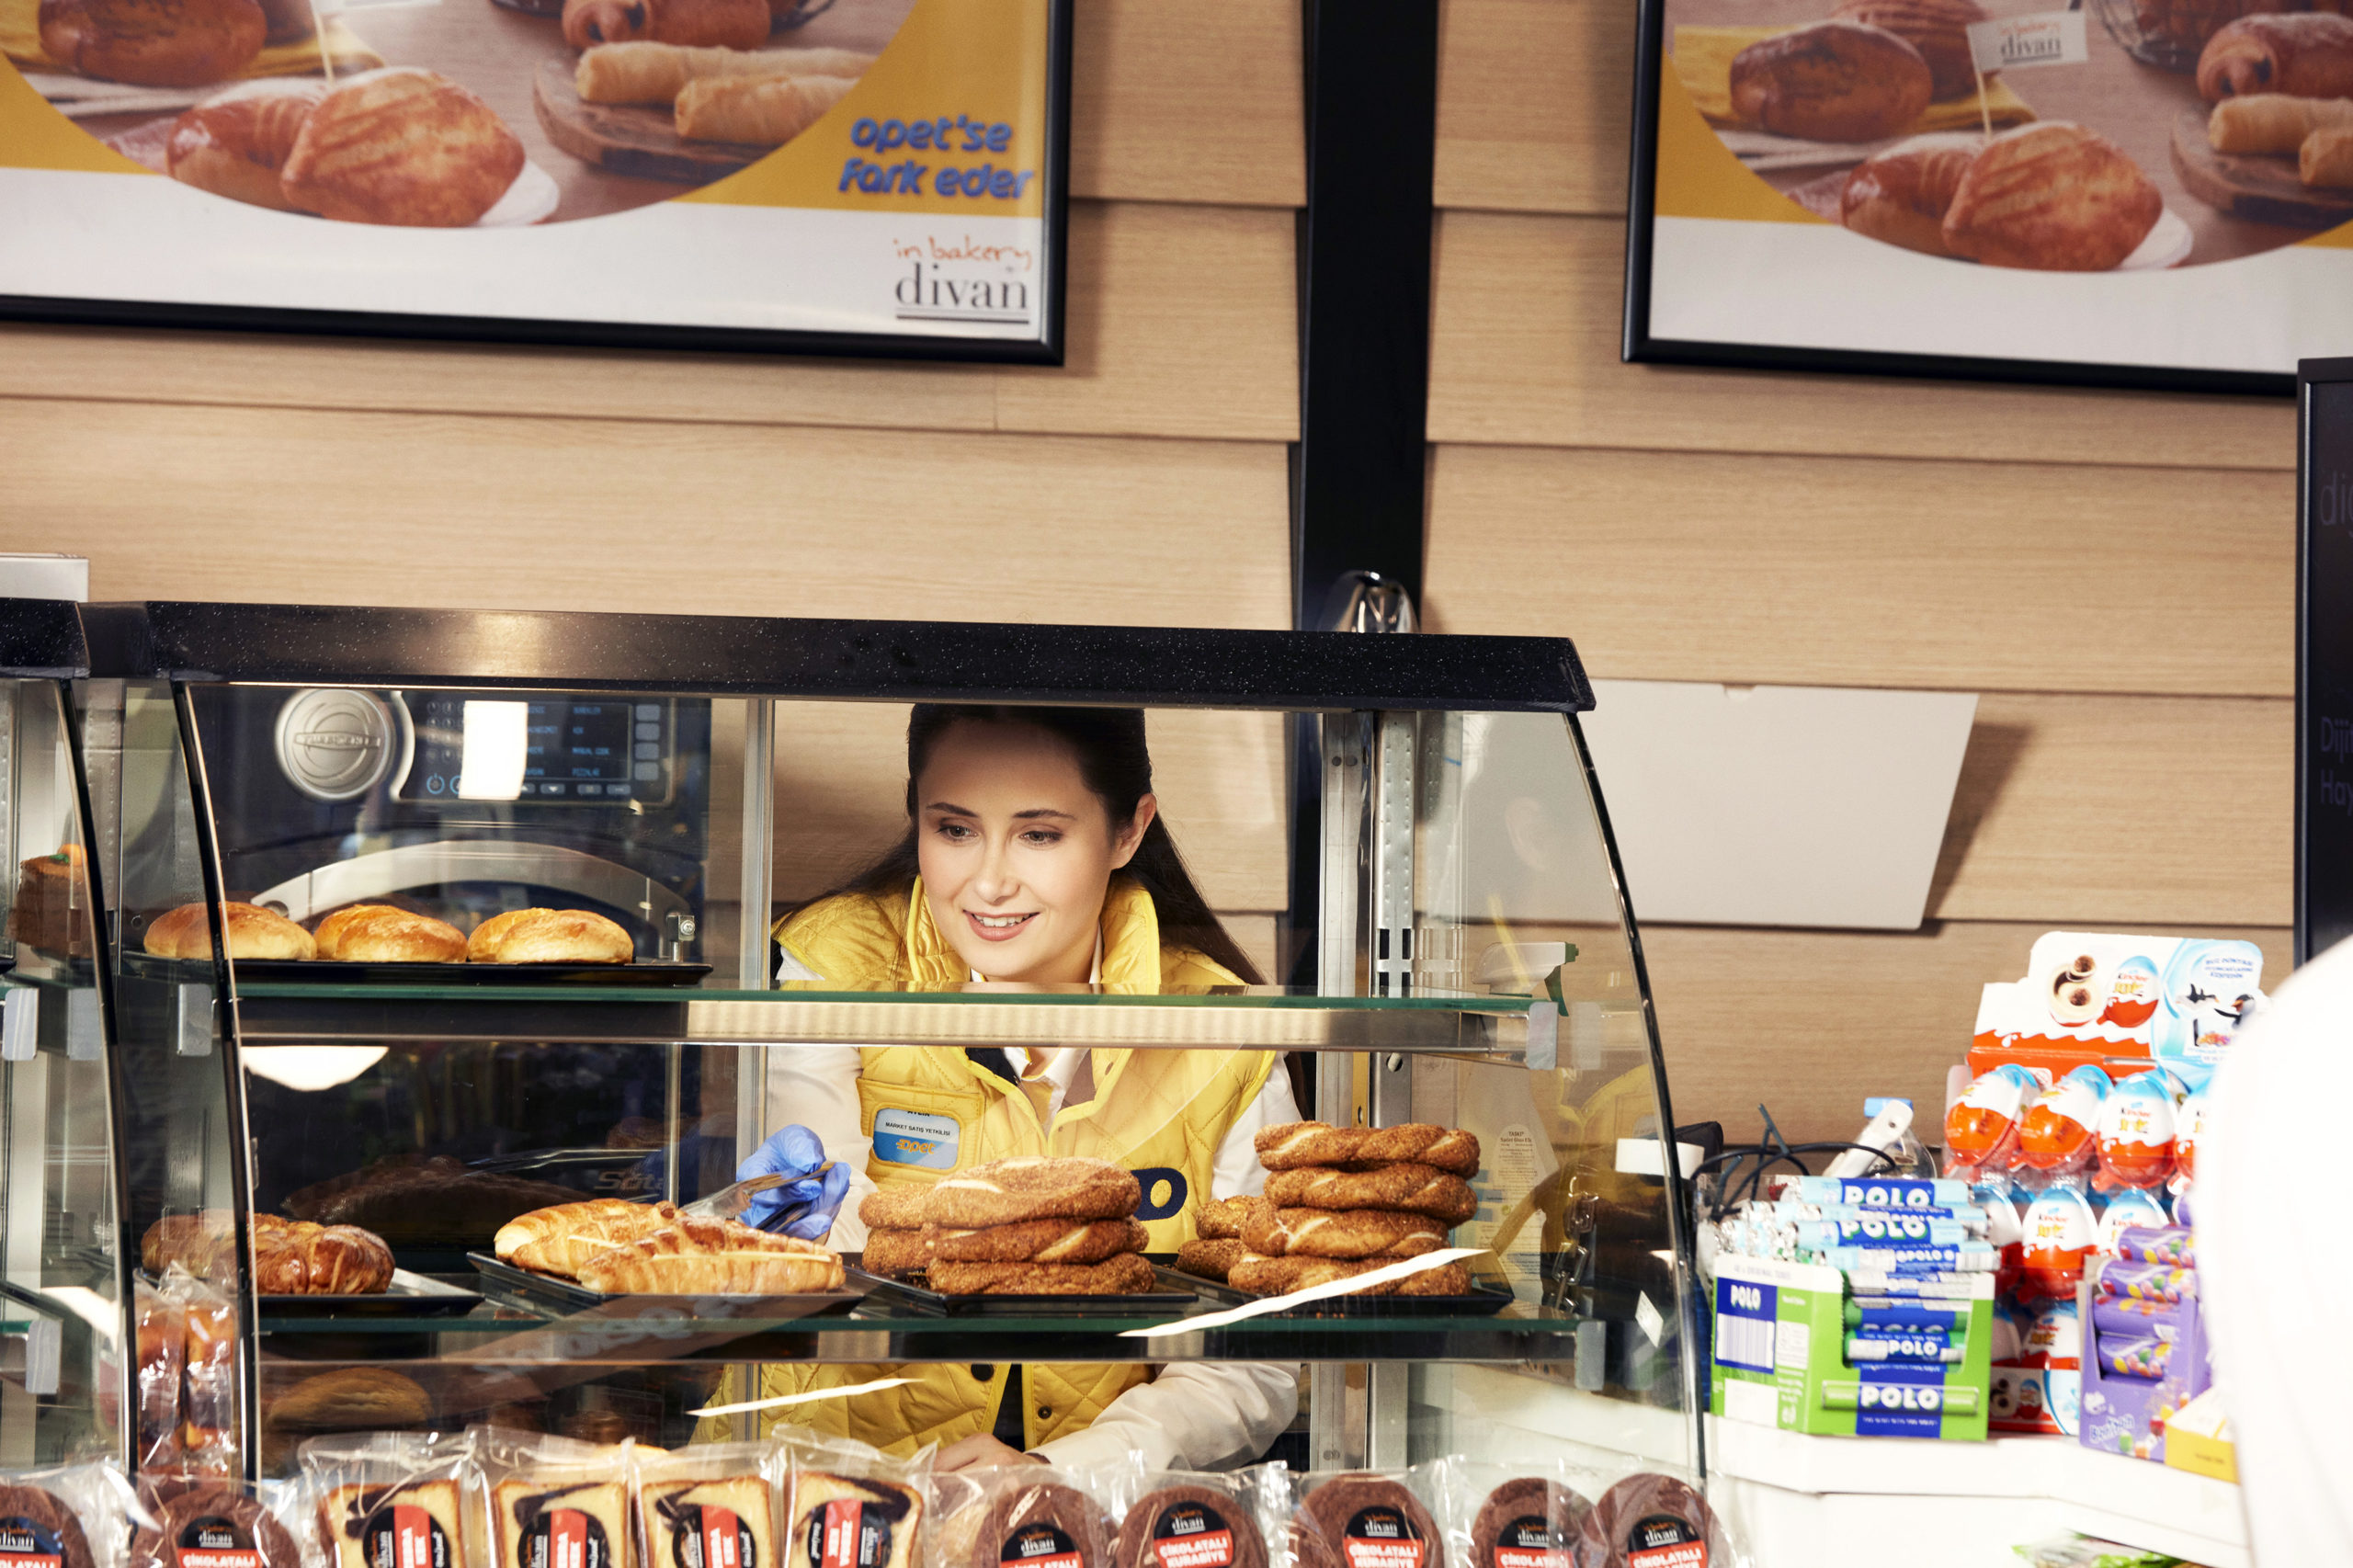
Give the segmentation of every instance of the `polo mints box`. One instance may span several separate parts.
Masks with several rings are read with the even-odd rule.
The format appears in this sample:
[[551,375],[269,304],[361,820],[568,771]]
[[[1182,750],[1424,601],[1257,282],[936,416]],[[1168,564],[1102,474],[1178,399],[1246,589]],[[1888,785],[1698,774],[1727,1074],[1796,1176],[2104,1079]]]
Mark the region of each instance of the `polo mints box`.
[[[1987,1432],[1994,1275],[1968,1269],[1917,1282],[1887,1275],[1868,1293],[1859,1283],[1850,1298],[1848,1273],[1826,1265],[1720,1253],[1715,1259],[1712,1412],[1721,1415],[1810,1434],[1984,1439]],[[1915,1293],[1901,1287],[1917,1283],[1933,1289]],[[1943,1195],[1922,1194],[1924,1205]]]

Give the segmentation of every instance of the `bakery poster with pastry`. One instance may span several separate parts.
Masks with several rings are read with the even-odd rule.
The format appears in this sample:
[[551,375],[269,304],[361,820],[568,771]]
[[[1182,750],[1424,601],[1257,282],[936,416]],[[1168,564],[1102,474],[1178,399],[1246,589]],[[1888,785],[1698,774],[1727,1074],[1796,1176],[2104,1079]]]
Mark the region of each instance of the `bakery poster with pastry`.
[[1056,363],[1060,360],[1072,0],[0,0],[0,313],[19,318],[659,347],[807,350]]
[[1643,0],[1623,351],[1629,360],[1900,372],[2152,387],[2286,392],[2301,358],[2353,353],[2353,13],[2345,0]]

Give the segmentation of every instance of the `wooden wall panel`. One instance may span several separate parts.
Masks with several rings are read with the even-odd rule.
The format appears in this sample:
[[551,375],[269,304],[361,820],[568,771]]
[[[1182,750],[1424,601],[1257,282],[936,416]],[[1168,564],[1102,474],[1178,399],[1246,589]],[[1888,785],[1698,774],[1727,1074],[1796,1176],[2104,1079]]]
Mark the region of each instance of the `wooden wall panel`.
[[[1923,1120],[1940,1129],[1946,1071],[1966,1056],[1983,984],[2021,977],[2033,937],[2065,923],[2048,919],[2019,923],[1941,923],[1915,934],[1894,935],[1658,926],[1645,928],[1644,942],[1677,1122],[1721,1119],[1731,1141],[1756,1141],[1763,1132],[1755,1107],[1763,1100],[1790,1141],[1852,1137],[1862,1122],[1863,1098],[1876,1095],[1909,1096]],[[2269,985],[2287,970],[2290,933],[2278,927],[2232,928],[2204,923],[2184,930],[2132,926],[2138,931],[2250,939],[2264,949]]]
[[2292,703],[2287,700],[1995,693],[1981,699],[1929,903],[1929,915],[1952,919],[2031,919],[2104,929],[2205,921],[2285,926],[2292,921]]
[[1072,181],[1078,196],[1168,201],[1298,207],[1305,203],[1301,9],[1295,0],[1077,0],[1074,35]]
[[0,442],[15,460],[0,549],[77,551],[91,556],[94,597],[145,597],[1015,620],[1067,619],[1273,627],[1287,623],[1286,455],[1280,445],[885,432],[0,400]]
[[1427,610],[1436,631],[1572,634],[1593,674],[1614,676],[1811,684],[2281,696],[2292,692],[2292,474],[1450,446],[1438,449],[1428,538]]
[[1286,212],[1081,202],[1073,210],[1067,365],[1051,369],[567,349],[0,325],[0,395],[284,407],[606,417],[739,424],[1163,436],[1290,441],[1298,429],[1292,222]]
[[[1286,903],[1288,872],[1282,736],[1278,715],[1188,710],[1154,712],[1149,725],[1160,807],[1205,897],[1221,911],[1274,911]],[[805,702],[777,705],[776,897],[782,903],[802,902],[846,879],[893,842],[904,829],[905,705]]]
[[1434,195],[1439,208],[1621,214],[1625,210],[1636,6],[1622,0],[1443,0]]
[[[2127,464],[2293,472],[2294,405],[2285,399],[2234,398],[1627,365],[1620,360],[1624,226],[1618,219],[1455,212],[1441,214],[1436,251],[1429,430],[1433,441],[1702,451],[1971,459],[1999,462]],[[1546,0],[1531,10],[1586,9]]]

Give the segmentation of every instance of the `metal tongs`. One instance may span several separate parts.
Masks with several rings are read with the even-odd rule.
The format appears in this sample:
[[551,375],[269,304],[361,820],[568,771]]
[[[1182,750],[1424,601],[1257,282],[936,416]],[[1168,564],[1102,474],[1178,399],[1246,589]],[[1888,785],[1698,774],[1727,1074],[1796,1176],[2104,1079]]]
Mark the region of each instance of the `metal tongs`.
[[[794,1181],[824,1176],[835,1162],[829,1161],[802,1176],[788,1176],[779,1173],[768,1173],[736,1182],[709,1196],[678,1207],[680,1215],[738,1221],[755,1195]],[[813,1205],[805,1203],[784,1208],[759,1228],[773,1232],[804,1215]]]

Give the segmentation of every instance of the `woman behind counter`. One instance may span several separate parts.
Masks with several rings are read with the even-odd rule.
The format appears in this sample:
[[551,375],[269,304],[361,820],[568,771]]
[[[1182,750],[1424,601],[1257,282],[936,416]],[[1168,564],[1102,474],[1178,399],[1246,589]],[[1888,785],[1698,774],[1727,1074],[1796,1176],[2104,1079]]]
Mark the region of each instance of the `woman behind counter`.
[[[1107,991],[1147,994],[1259,981],[1195,887],[1156,809],[1142,712],[1131,710],[916,705],[909,721],[907,835],[863,875],[779,923],[779,981],[847,989],[938,989],[976,980],[1046,984],[1099,983]],[[803,1176],[831,1157],[835,1170],[773,1190],[771,1201],[841,1210],[828,1241],[847,1252],[865,1244],[856,1202],[877,1187],[931,1182],[951,1170],[1023,1153],[1105,1158],[1138,1175],[1151,1252],[1170,1252],[1193,1236],[1192,1210],[1201,1202],[1263,1190],[1255,1132],[1299,1118],[1287,1076],[1270,1051],[878,1048],[777,1050],[768,1061],[769,1124],[792,1119],[738,1171]],[[1262,1364],[1056,1365],[764,1368],[760,1398],[900,1375],[903,1387],[783,1408],[760,1422],[801,1421],[903,1453],[938,1441],[944,1470],[1020,1459],[1089,1465],[1141,1449],[1153,1468],[1211,1469],[1256,1460],[1296,1414],[1296,1369]]]

